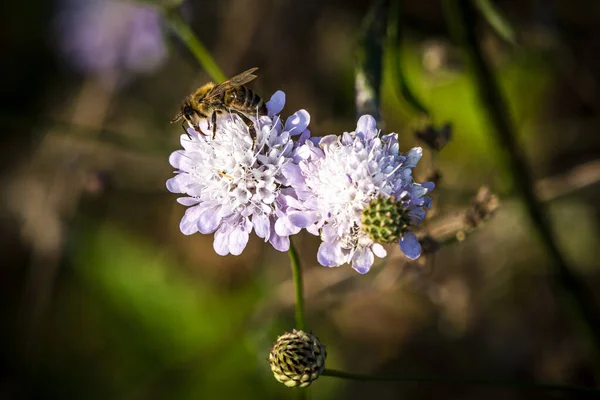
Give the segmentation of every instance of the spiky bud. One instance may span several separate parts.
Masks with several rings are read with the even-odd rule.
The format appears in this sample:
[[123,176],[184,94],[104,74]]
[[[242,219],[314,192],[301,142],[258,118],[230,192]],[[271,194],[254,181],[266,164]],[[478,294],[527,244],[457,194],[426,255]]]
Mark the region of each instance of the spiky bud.
[[325,368],[326,349],[314,335],[303,331],[294,329],[291,333],[288,332],[278,337],[271,350],[268,360],[271,366],[271,370],[278,381],[289,387],[307,387],[318,378]]
[[394,196],[388,197],[380,196],[372,200],[363,210],[361,218],[361,228],[374,242],[383,244],[396,242],[407,230],[408,225],[410,221],[409,216],[401,201],[397,201]]

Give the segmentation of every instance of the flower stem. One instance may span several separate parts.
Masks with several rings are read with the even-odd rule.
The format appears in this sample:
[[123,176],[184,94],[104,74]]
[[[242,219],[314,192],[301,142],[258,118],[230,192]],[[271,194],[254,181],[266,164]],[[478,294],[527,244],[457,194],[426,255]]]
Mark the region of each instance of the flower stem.
[[165,18],[170,24],[172,28],[200,63],[203,68],[214,81],[218,82],[222,82],[227,79],[225,75],[218,66],[212,57],[210,53],[195,35],[188,25],[181,17],[177,8],[165,8],[164,11]]
[[504,40],[509,43],[514,45],[517,43],[515,31],[513,29],[511,25],[505,17],[496,6],[494,3],[489,0],[475,0],[474,2],[475,6],[495,32]]
[[359,374],[351,373],[330,369],[325,369],[321,376],[326,376],[350,380],[363,381],[383,381],[394,382],[417,383],[432,383],[481,386],[501,388],[505,388],[529,390],[540,390],[555,391],[575,393],[591,393],[600,394],[600,389],[588,387],[578,387],[536,382],[529,382],[507,381],[487,379],[463,378],[440,377],[432,376],[386,376]]
[[303,280],[301,267],[297,251],[296,250],[292,241],[290,241],[290,247],[288,251],[292,272],[295,291],[295,313],[296,329],[301,330],[305,330],[304,304],[303,293]]
[[392,70],[391,75],[395,85],[395,90],[399,100],[403,99],[416,111],[426,115],[430,115],[427,109],[414,93],[409,84],[404,73],[401,56],[401,51],[400,47],[402,42],[401,36],[402,32],[402,27],[400,19],[402,14],[402,0],[392,0],[389,13],[390,15],[388,23],[387,44],[386,49],[389,53]]
[[558,287],[562,288],[567,304],[580,316],[579,321],[584,323],[593,342],[596,361],[600,353],[600,317],[594,305],[594,297],[589,289],[578,276],[573,273],[559,247],[552,229],[546,210],[535,192],[535,186],[525,156],[516,139],[515,128],[509,112],[507,104],[501,93],[490,67],[482,52],[475,30],[476,24],[476,13],[470,0],[449,0],[444,2],[446,18],[451,33],[462,45],[474,76],[481,101],[484,106],[500,147],[506,150],[506,163],[510,170],[517,191],[525,205],[534,228],[551,260],[549,264],[551,275]]

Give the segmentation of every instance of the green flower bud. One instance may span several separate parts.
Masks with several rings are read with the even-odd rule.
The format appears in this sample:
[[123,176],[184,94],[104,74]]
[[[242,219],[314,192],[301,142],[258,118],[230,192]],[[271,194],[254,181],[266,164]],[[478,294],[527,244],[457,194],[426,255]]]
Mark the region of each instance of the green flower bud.
[[318,378],[325,368],[326,349],[314,335],[303,331],[294,329],[292,333],[288,332],[278,337],[271,350],[268,360],[271,366],[271,370],[278,381],[289,387],[307,387]]
[[361,228],[374,242],[384,244],[396,242],[407,230],[409,222],[409,216],[401,202],[396,200],[395,196],[387,197],[379,196],[371,201],[363,210],[361,218]]

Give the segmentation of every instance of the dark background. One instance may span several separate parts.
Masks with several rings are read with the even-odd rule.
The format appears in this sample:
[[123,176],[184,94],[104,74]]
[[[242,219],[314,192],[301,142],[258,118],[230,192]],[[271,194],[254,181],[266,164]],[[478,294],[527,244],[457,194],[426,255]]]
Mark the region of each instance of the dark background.
[[[58,17],[78,2],[25,0],[0,5],[0,83],[2,90],[0,169],[2,179],[0,294],[0,399],[164,399],[293,398],[294,393],[273,380],[265,358],[276,335],[293,328],[293,299],[287,255],[276,251],[253,236],[242,256],[218,257],[212,249],[212,235],[183,236],[177,228],[184,211],[164,185],[172,173],[167,156],[179,147],[180,126],[168,124],[186,94],[209,79],[182,42],[165,26],[164,37],[167,54],[152,71],[82,70],[64,51],[59,30],[70,28]],[[462,209],[481,185],[489,185],[503,203],[497,215],[465,240],[411,264],[395,253],[361,277],[350,268],[326,269],[316,264],[317,238],[303,233],[294,238],[305,268],[308,327],[328,346],[328,367],[355,372],[537,381],[596,386],[600,377],[600,364],[576,311],[550,277],[549,259],[511,185],[511,180],[461,55],[450,39],[440,1],[405,0],[401,50],[404,70],[416,94],[431,110],[434,123],[453,122],[454,139],[434,160],[442,174],[432,218]],[[592,291],[599,284],[600,138],[600,4],[588,1],[505,1],[494,2],[516,29],[519,45],[503,42],[482,19],[475,28],[510,105],[518,133],[560,245],[572,269]],[[266,97],[279,88],[288,94],[284,115],[304,107],[311,115],[311,131],[317,136],[354,130],[356,119],[353,95],[354,53],[360,27],[371,1],[316,1],[222,0],[184,2],[180,10],[227,76],[258,65],[259,77],[251,86]],[[349,382],[322,377],[311,387],[312,399],[441,399],[568,398],[546,393],[459,385]],[[386,63],[382,93],[382,112],[386,131],[399,132],[404,152],[417,143],[412,132],[424,120],[396,95]],[[417,173],[425,177],[432,160],[428,149]]]

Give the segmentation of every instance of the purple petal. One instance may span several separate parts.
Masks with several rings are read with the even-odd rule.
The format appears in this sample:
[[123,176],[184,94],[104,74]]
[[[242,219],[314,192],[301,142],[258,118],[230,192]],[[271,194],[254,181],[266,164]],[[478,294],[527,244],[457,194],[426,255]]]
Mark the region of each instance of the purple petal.
[[258,237],[263,238],[268,238],[270,231],[270,224],[268,219],[265,214],[254,214],[252,217],[252,222],[256,233]]
[[344,258],[340,247],[338,243],[332,243],[322,242],[318,250],[317,258],[319,263],[324,266],[329,267],[336,267],[344,263]]
[[376,256],[380,258],[383,258],[387,256],[387,252],[383,246],[380,244],[376,243],[371,246],[371,249]]
[[201,201],[199,199],[192,197],[181,197],[177,199],[177,201],[178,203],[185,206],[193,206],[199,204]]
[[292,136],[301,134],[307,127],[310,122],[310,115],[307,111],[302,109],[298,111],[288,118],[285,123],[285,131],[289,131]]
[[166,186],[169,191],[173,193],[186,193],[187,189],[192,182],[190,176],[184,173],[176,175],[166,181]]
[[412,260],[416,259],[420,256],[421,252],[421,246],[415,234],[410,232],[406,232],[402,238],[400,238],[399,243],[401,249],[406,256],[408,258]]
[[291,163],[286,163],[281,169],[282,174],[289,180],[292,186],[299,186],[303,184],[305,180],[300,168],[298,165]]
[[218,255],[224,256],[229,254],[229,233],[231,228],[226,225],[222,225],[219,230],[216,231],[214,236],[213,247],[215,251]]
[[289,250],[290,245],[290,241],[288,236],[281,236],[277,234],[276,233],[272,227],[271,232],[271,234],[269,240],[269,241],[274,248],[279,251],[284,252]]
[[410,150],[406,155],[406,159],[404,163],[404,166],[412,168],[415,167],[422,156],[422,148],[420,147],[415,147]]
[[266,105],[268,112],[269,117],[273,117],[274,115],[279,114],[282,110],[285,104],[285,93],[281,91],[276,91],[271,97],[269,101],[267,101]]
[[194,167],[195,163],[191,157],[183,150],[177,150],[171,154],[169,158],[169,162],[173,167],[183,171],[190,171]]
[[301,228],[305,228],[315,223],[319,218],[318,213],[314,212],[302,212],[291,212],[289,215],[289,219],[294,226]]
[[358,272],[364,274],[368,272],[373,264],[374,260],[374,256],[372,251],[368,248],[358,248],[352,258],[352,268]]
[[220,212],[219,207],[205,207],[200,214],[197,221],[197,226],[200,233],[207,234],[213,233],[218,227],[222,220],[222,216]]
[[180,228],[181,232],[185,235],[190,235],[198,232],[197,221],[199,216],[203,209],[200,205],[186,209],[185,213],[180,222]]
[[297,234],[302,228],[298,227],[291,222],[288,216],[283,216],[276,221],[275,226],[275,230],[276,234],[283,236],[287,236]]
[[243,226],[239,226],[231,232],[229,236],[229,252],[233,255],[240,255],[243,251],[248,243],[249,237],[249,230]]
[[361,135],[367,140],[369,140],[377,136],[377,128],[375,119],[370,115],[367,114],[360,117],[357,123],[356,134]]
[[424,182],[420,184],[427,189],[429,191],[430,191],[434,190],[435,186],[436,185],[432,182]]

